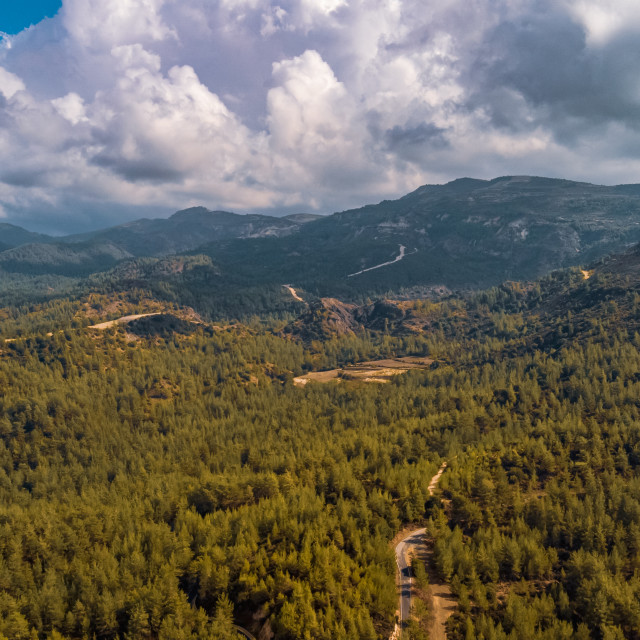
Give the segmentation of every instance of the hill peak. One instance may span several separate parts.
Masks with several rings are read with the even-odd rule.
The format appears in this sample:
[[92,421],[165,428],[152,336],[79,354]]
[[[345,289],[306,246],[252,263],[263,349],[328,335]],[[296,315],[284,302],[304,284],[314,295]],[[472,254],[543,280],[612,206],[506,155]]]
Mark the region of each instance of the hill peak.
[[216,211],[210,210],[203,206],[194,206],[176,212],[169,217],[170,220],[177,220],[191,217],[212,216],[217,214],[238,215],[230,212],[222,211]]

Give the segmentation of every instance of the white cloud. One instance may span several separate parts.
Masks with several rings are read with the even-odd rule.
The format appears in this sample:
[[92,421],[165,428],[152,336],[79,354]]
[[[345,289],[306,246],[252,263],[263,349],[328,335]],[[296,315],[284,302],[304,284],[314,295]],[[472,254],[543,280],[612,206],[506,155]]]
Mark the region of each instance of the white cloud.
[[332,20],[335,16],[334,15],[340,8],[348,6],[346,0],[300,0],[295,9],[295,14],[298,21],[298,26],[304,29],[308,29],[322,21]]
[[329,147],[341,148],[346,141],[340,137],[349,126],[353,111],[353,104],[343,84],[338,82],[332,70],[316,51],[308,50],[298,57],[273,64],[273,75],[277,86],[269,91],[267,96],[268,122],[274,147],[279,151],[305,150],[312,154]]
[[0,66],[0,93],[7,99],[11,98],[19,91],[23,91],[25,87],[24,83],[19,77],[3,68]]
[[[200,82],[193,69],[187,65],[172,67],[164,76],[160,69],[160,60],[137,45],[114,48],[114,55],[124,66],[120,80],[112,92],[98,96],[93,107],[96,122],[100,123],[100,134],[105,141],[103,158],[132,181],[137,180],[136,171],[141,171],[139,178],[144,178],[147,167],[152,179],[156,170],[169,181],[174,174],[177,179],[192,171],[199,172],[204,166],[225,176],[241,169],[244,163],[243,149],[248,152],[252,144],[252,135],[225,106],[219,98]],[[119,160],[129,167],[132,173],[119,165]]]
[[367,191],[373,181],[386,182],[387,169],[382,169],[373,159],[377,152],[357,103],[318,52],[309,50],[302,55],[273,64],[273,76],[276,86],[269,91],[267,97],[267,122],[273,170],[271,180],[293,193],[304,203],[305,194],[315,191],[311,206],[319,206],[329,193],[335,190],[348,188],[355,192]]
[[96,50],[121,44],[128,44],[162,40],[176,33],[163,22],[161,12],[165,0],[64,0],[62,15],[63,24],[72,38],[77,42],[88,48]]
[[260,33],[263,37],[268,37],[273,35],[282,30],[287,31],[291,31],[295,28],[287,22],[289,15],[287,11],[278,5],[267,8],[269,9],[262,14],[262,23]]
[[143,205],[178,208],[193,203],[241,210],[279,208],[334,210],[404,193],[422,183],[468,175],[491,177],[500,173],[545,173],[598,181],[600,176],[617,176],[616,182],[633,180],[639,167],[635,132],[640,131],[640,98],[635,61],[640,53],[637,37],[626,37],[640,31],[640,9],[630,0],[537,0],[387,0],[65,0],[61,14],[0,45],[0,204],[11,216],[65,215],[117,206],[124,217]]
[[568,2],[569,11],[585,26],[589,43],[596,46],[601,46],[608,43],[621,32],[631,30],[638,30],[640,26],[640,5],[634,0],[575,0]]
[[[264,37],[270,37],[280,31],[290,32],[298,30],[304,34],[308,33],[310,29],[315,28],[338,27],[340,23],[336,14],[343,8],[348,6],[347,0],[284,0],[279,4],[256,0],[249,3],[241,3],[243,8],[260,9],[261,15],[261,25],[260,34]],[[247,19],[247,13],[241,13],[242,19]]]
[[77,94],[72,92],[60,98],[52,100],[52,104],[58,113],[72,124],[77,124],[80,122],[87,122],[86,111],[83,99]]

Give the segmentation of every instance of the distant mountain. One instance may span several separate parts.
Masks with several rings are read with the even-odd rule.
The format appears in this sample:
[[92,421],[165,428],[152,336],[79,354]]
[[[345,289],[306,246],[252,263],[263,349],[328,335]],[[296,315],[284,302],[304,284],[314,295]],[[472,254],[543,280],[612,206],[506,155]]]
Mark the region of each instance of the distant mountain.
[[177,212],[167,219],[142,219],[122,225],[93,233],[65,237],[64,242],[109,242],[136,256],[159,256],[190,251],[204,244],[236,238],[281,237],[297,232],[301,226],[318,217],[306,214],[297,214],[280,218],[261,215],[241,215],[224,211],[210,211],[203,207],[194,207]]
[[332,215],[305,225],[294,235],[278,238],[264,238],[230,242],[223,246],[210,246],[207,251],[218,263],[246,276],[290,282],[323,296],[342,296],[407,288],[443,285],[452,288],[482,288],[508,280],[533,279],[556,268],[586,263],[640,241],[640,185],[606,187],[555,179],[519,176],[497,178],[491,181],[462,179],[443,185],[422,187],[402,198]]
[[28,231],[20,227],[6,223],[0,223],[0,252],[12,247],[16,247],[28,243],[43,243],[55,241],[55,238],[46,235]]
[[[4,272],[82,276],[110,268],[127,259],[179,255],[205,255],[211,261],[180,273],[151,273],[145,265],[142,280],[149,286],[161,283],[176,301],[184,294],[192,299],[206,297],[211,307],[213,294],[240,301],[242,309],[249,308],[256,291],[268,291],[261,304],[265,309],[273,301],[280,309],[291,302],[279,288],[284,282],[306,291],[313,298],[339,298],[365,304],[367,297],[393,292],[395,297],[415,297],[459,290],[481,289],[509,280],[532,280],[561,267],[586,264],[640,242],[640,185],[601,186],[564,180],[524,176],[507,176],[492,180],[460,179],[444,185],[426,185],[399,199],[321,217],[308,214],[295,214],[281,218],[259,215],[242,215],[196,207],[180,211],[167,219],[144,219],[97,232],[58,239],[42,236],[43,241],[0,252],[0,267]],[[111,286],[136,280],[120,278],[115,271],[107,279]],[[16,240],[15,234],[0,236],[0,244]],[[243,297],[243,291],[253,288],[253,294]]]
[[132,257],[130,253],[111,243],[96,242],[67,245],[61,243],[51,244],[26,244],[0,252],[0,270],[11,273],[18,273],[32,275],[45,275],[84,276],[110,268],[126,258]]
[[[265,237],[279,237],[295,233],[304,224],[319,217],[308,214],[297,214],[281,218],[258,215],[242,215],[221,211],[210,211],[202,207],[194,207],[176,213],[167,219],[141,219],[122,225],[94,232],[57,238],[30,233],[11,225],[3,225],[9,228],[7,235],[11,243],[2,235],[0,240],[5,246],[0,245],[0,268],[7,272],[37,274],[50,273],[80,277],[112,267],[120,261],[134,257],[164,256],[187,252],[207,243],[218,243],[226,240]],[[21,250],[12,250],[19,245]]]

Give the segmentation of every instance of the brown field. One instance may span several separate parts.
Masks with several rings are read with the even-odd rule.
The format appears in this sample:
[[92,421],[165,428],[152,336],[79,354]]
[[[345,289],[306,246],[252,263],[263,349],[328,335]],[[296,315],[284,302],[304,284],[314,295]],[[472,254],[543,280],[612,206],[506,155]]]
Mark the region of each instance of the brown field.
[[407,372],[412,369],[425,369],[434,361],[428,358],[408,356],[397,358],[363,362],[340,369],[336,369],[325,371],[311,372],[299,377],[294,378],[294,384],[301,387],[310,382],[326,383],[335,380],[339,382],[345,380],[357,380],[363,382],[388,383],[392,376]]

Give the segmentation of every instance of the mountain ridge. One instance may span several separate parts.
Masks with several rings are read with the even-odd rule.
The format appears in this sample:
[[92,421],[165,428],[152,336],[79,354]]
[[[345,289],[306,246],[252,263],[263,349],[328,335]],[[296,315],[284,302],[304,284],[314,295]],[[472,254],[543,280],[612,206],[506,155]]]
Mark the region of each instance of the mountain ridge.
[[[506,280],[532,279],[557,268],[587,263],[640,241],[640,198],[632,186],[610,188],[549,178],[504,177],[488,181],[466,179],[445,185],[427,185],[399,199],[337,213],[304,226],[293,236],[271,240],[246,240],[242,246],[246,253],[251,253],[253,272],[276,275],[284,282],[292,282],[324,298],[365,291],[380,292],[418,286],[444,286],[457,289],[488,287]],[[222,264],[241,272],[245,269],[240,242],[200,249]],[[406,254],[401,261],[398,256],[402,246],[406,247]],[[373,272],[372,266],[390,264]]]
[[30,231],[16,225],[8,223],[0,223],[0,250],[6,250],[1,247],[6,247],[10,248],[29,243],[38,243],[53,242],[57,239],[48,235]]
[[[140,219],[108,229],[29,244],[29,249],[0,251],[0,267],[6,272],[86,276],[130,259],[176,255],[205,255],[215,267],[212,277],[238,292],[247,287],[276,287],[287,281],[317,297],[337,297],[351,300],[392,291],[401,296],[410,291],[483,289],[508,280],[532,280],[558,268],[583,265],[640,242],[640,185],[619,185],[612,187],[560,179],[529,176],[504,176],[488,180],[461,178],[442,185],[424,185],[400,198],[319,217],[305,213],[278,218],[257,214],[242,215],[226,211],[211,211],[201,206],[184,209],[165,219]],[[205,279],[209,265],[198,267],[199,279]],[[0,243],[9,244],[1,235]]]

